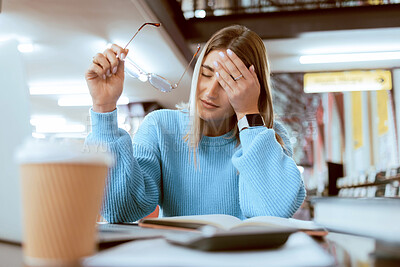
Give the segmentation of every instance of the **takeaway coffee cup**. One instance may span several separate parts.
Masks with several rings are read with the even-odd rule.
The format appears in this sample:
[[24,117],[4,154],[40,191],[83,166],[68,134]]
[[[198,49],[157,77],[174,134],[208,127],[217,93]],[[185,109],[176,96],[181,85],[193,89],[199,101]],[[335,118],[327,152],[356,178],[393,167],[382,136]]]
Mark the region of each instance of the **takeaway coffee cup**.
[[99,151],[98,147],[87,146],[69,141],[58,142],[52,141],[37,141],[29,138],[17,153],[17,159],[20,164],[23,212],[23,240],[24,262],[29,266],[72,266],[79,265],[81,259],[94,253],[97,249],[96,234],[96,218],[100,211],[107,172],[112,163],[112,157],[104,151]]

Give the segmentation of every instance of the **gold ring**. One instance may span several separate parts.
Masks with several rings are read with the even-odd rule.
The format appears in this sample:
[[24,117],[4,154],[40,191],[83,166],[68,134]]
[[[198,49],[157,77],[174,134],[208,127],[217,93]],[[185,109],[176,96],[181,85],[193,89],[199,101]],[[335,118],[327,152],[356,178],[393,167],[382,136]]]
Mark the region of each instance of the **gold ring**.
[[237,81],[243,77],[242,73],[241,75],[237,76],[239,77],[234,78],[234,81]]

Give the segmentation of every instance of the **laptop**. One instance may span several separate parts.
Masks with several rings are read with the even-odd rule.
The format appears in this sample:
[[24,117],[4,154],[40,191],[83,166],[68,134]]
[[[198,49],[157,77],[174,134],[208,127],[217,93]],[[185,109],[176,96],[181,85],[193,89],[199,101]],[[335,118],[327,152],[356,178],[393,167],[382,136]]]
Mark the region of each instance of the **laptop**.
[[[22,230],[22,209],[20,193],[20,188],[19,167],[14,159],[14,154],[17,147],[22,143],[25,138],[30,137],[32,133],[32,129],[29,122],[30,116],[30,107],[29,92],[26,80],[24,65],[20,54],[17,48],[18,43],[15,41],[0,42],[0,119],[0,227],[0,241],[4,241],[21,244],[23,239]],[[98,238],[98,243],[121,242],[135,239],[156,237],[160,237],[171,231],[166,231],[154,229],[143,229],[134,224],[113,225],[109,224],[98,224],[99,233]]]

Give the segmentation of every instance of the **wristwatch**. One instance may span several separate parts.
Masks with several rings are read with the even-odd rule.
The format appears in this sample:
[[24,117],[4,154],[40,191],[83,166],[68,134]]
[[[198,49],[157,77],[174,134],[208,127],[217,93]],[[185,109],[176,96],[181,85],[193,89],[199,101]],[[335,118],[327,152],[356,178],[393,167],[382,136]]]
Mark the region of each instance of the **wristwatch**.
[[245,116],[238,121],[238,124],[239,132],[249,127],[256,126],[265,126],[265,123],[263,117],[259,114],[246,114]]

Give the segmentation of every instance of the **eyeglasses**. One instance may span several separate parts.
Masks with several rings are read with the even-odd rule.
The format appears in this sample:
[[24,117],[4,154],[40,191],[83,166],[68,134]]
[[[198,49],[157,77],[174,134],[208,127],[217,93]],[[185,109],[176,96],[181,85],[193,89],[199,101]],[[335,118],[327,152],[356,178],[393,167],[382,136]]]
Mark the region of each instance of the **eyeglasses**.
[[[148,73],[144,72],[141,68],[128,58],[126,58],[125,63],[125,72],[131,76],[139,79],[144,82],[147,81],[154,87],[162,92],[171,92],[172,90],[177,88],[191,64],[194,59],[197,55],[200,49],[200,44],[198,44],[197,49],[195,53],[177,83],[173,83],[161,76],[153,73]],[[144,23],[137,31],[126,45],[125,45],[124,49],[128,48],[127,47],[136,36],[139,32],[144,26],[149,25],[157,27],[161,27],[161,23]]]

